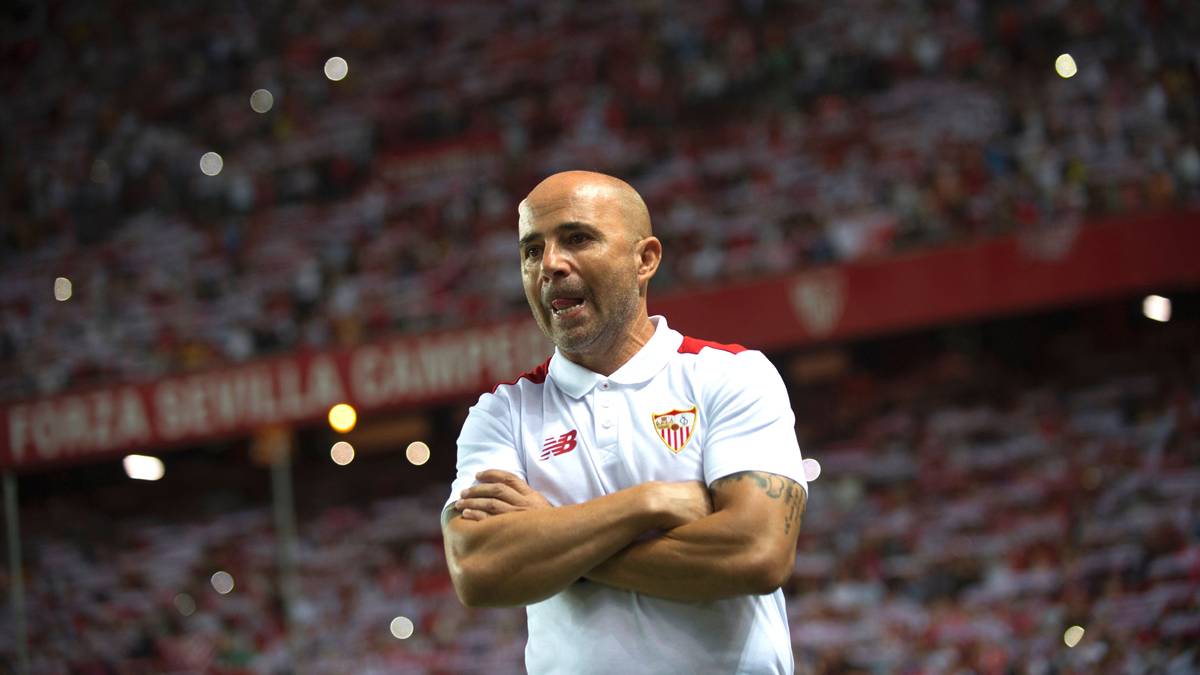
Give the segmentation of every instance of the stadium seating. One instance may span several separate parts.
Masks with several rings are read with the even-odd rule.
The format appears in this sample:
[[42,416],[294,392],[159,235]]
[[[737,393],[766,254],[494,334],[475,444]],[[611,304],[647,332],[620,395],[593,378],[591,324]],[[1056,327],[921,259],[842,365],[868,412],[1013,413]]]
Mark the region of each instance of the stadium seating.
[[[1182,3],[1062,3],[1044,7],[1015,2],[798,4],[763,2],[666,3],[577,7],[567,3],[468,2],[383,7],[350,1],[297,10],[272,2],[227,11],[206,3],[122,3],[113,11],[84,3],[14,15],[0,33],[5,52],[0,250],[0,398],[27,397],[102,382],[147,378],[292,349],[353,343],[385,333],[445,328],[519,313],[523,300],[513,265],[513,206],[538,178],[561,168],[591,167],[627,177],[645,194],[668,252],[656,288],[684,288],[1120,213],[1193,205],[1200,194],[1200,90],[1189,50],[1197,19]],[[321,76],[324,59],[336,53],[349,60],[349,77],[333,82]],[[1056,54],[1072,50],[1078,74],[1065,80],[1053,70]],[[275,106],[261,116],[249,107],[251,90],[272,90]],[[219,150],[225,168],[215,177],[200,173],[200,156]],[[54,276],[74,281],[70,302],[52,301]]]

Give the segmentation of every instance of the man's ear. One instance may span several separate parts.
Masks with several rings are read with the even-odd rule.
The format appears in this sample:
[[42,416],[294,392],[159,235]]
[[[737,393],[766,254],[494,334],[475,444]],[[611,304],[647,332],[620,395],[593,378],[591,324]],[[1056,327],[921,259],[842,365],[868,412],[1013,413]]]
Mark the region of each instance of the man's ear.
[[638,265],[637,272],[639,284],[648,284],[649,280],[655,275],[661,261],[662,251],[662,243],[655,237],[651,236],[641,240],[637,245]]

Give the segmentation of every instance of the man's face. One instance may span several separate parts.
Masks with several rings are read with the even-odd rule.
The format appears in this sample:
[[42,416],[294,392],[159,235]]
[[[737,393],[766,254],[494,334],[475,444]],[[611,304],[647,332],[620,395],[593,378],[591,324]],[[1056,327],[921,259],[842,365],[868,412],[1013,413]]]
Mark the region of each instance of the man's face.
[[603,350],[627,333],[637,316],[639,307],[638,240],[622,220],[621,212],[607,190],[583,187],[525,201],[520,209],[519,232],[522,276],[525,293],[536,321],[553,342],[567,354],[580,355]]

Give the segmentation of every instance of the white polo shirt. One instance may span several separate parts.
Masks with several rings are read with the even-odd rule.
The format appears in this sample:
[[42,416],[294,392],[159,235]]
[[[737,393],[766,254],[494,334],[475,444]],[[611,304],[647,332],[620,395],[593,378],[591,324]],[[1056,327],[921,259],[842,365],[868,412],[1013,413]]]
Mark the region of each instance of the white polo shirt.
[[[542,366],[482,396],[471,409],[458,440],[457,474],[447,506],[474,483],[477,471],[499,469],[517,474],[555,506],[579,503],[648,481],[704,480],[706,484],[733,473],[754,470],[787,476],[807,489],[787,391],[776,369],[761,352],[684,337],[656,315],[654,337],[621,368],[606,378],[565,358],[558,351]],[[793,658],[782,591],[709,602],[674,602],[582,580],[544,601],[528,606],[527,668],[530,674],[793,673]]]

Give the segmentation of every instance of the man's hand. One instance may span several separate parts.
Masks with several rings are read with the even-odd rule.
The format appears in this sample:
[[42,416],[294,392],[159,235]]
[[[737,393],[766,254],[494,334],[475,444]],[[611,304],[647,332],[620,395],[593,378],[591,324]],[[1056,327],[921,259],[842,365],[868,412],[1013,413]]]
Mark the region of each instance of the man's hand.
[[679,481],[677,482],[656,482],[652,485],[656,508],[665,518],[662,528],[668,530],[691,522],[711,514],[713,510],[710,494],[706,486],[701,481]]
[[517,476],[505,471],[490,469],[476,474],[477,484],[464,490],[454,505],[466,520],[482,520],[490,516],[509,512],[533,510],[553,507],[546,499]]

